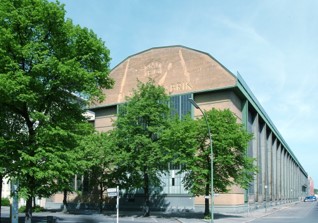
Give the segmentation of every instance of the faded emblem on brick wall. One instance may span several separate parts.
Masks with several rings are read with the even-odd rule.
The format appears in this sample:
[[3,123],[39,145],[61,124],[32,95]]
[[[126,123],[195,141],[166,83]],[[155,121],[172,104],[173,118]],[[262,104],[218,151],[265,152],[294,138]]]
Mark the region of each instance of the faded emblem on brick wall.
[[163,74],[162,69],[162,63],[157,61],[153,61],[151,62],[145,66],[145,76],[148,77],[158,80],[157,79]]
[[[164,85],[166,79],[169,71],[170,71],[172,67],[172,63],[169,63],[165,69],[163,65],[161,62],[157,61],[153,61],[144,66],[144,74],[145,76],[153,79],[160,85]],[[186,82],[181,82],[173,83],[168,86],[164,86],[170,93],[182,91],[191,90],[192,88],[190,81],[184,81]],[[189,79],[188,77],[185,79]]]

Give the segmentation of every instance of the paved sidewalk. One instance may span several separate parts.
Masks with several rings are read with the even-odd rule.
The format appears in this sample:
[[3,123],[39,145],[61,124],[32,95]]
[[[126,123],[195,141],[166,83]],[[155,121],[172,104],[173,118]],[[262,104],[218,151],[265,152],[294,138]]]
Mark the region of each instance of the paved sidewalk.
[[[276,206],[268,207],[266,210],[263,208],[251,211],[248,213],[229,214],[225,214],[215,213],[214,218],[214,223],[246,223],[251,222],[256,219],[269,215],[277,211],[293,206],[298,203],[289,203]],[[195,212],[177,212],[169,213],[155,212],[151,212],[151,218],[164,219],[170,219],[168,220],[174,219],[181,223],[208,223],[211,221],[208,219],[203,219],[203,213]],[[126,214],[122,212],[120,215],[123,216],[140,217],[140,215],[134,215],[133,212],[127,212]]]
[[[265,210],[264,208],[259,209],[251,211],[248,213],[229,214],[225,214],[215,213],[214,218],[214,222],[217,223],[246,223],[251,222],[256,219],[266,216],[283,209],[288,208],[297,204],[298,203],[287,203],[289,204],[284,204],[277,206],[270,207]],[[189,213],[184,216],[181,215],[183,214],[176,215],[176,218],[179,222],[184,223],[208,223],[211,221],[209,220],[202,219],[202,213]]]
[[[136,221],[149,222],[169,222],[192,223],[209,223],[210,220],[203,219],[203,213],[195,212],[176,212],[168,213],[156,212],[152,212],[150,218],[144,218],[141,213],[133,212],[120,212],[120,219],[135,219]],[[296,205],[298,203],[289,203],[281,205],[270,207],[266,209],[261,209],[250,211],[249,213],[225,214],[215,213],[214,218],[214,223],[247,223],[251,222],[256,219],[269,215],[277,211]],[[100,219],[106,218],[111,219],[116,218],[116,212],[107,212],[102,214],[98,214],[93,211],[82,211],[75,213],[71,213],[55,212],[45,211],[47,212],[35,213],[32,215],[35,217],[47,219],[47,216],[54,216],[60,218],[75,216],[79,219],[84,219],[90,216],[90,219],[96,219],[92,222],[100,222]],[[1,211],[3,220],[8,219],[9,209],[8,207],[2,207]],[[18,216],[22,217],[23,213]]]
[[269,215],[281,210],[288,208],[297,204],[298,203],[287,203],[289,204],[284,204],[276,206],[273,206],[266,209],[263,208],[251,211],[248,213],[237,214],[231,215],[233,214],[217,216],[219,215],[217,213],[214,222],[219,223],[239,223],[237,222],[243,223],[247,223],[251,222],[256,219]]

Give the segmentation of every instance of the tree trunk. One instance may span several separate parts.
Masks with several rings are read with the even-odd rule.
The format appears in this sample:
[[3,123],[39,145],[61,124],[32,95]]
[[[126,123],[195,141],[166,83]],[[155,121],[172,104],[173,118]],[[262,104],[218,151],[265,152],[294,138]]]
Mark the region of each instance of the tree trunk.
[[205,187],[205,208],[204,215],[205,217],[209,217],[210,216],[209,203],[209,192],[210,186],[209,188],[209,183],[207,183]]
[[2,189],[3,185],[2,184],[3,180],[3,176],[4,175],[0,174],[0,223],[2,222],[1,219],[1,215],[2,201]]
[[100,183],[100,190],[99,205],[99,213],[102,213],[103,207],[103,190],[104,186],[103,188],[103,183]]
[[67,189],[64,189],[63,200],[63,211],[64,213],[68,211],[67,197],[67,193],[68,193]]
[[[32,208],[34,191],[33,191],[35,188],[35,178],[30,175],[27,175],[28,188],[31,195],[28,196],[26,201],[25,218],[25,223],[31,223],[32,221]],[[26,124],[28,128],[28,134],[29,132],[28,141],[29,146],[31,149],[33,144],[34,146],[36,141],[35,138],[36,133],[34,128],[33,127],[34,122],[31,121],[26,104],[24,104],[23,113],[23,117],[25,118]],[[35,154],[34,150],[32,150],[29,155],[33,158]],[[31,162],[29,165],[33,165],[35,164]]]
[[149,217],[150,215],[150,209],[149,192],[149,177],[147,172],[145,170],[144,175],[144,196],[145,200],[144,207],[144,211],[143,209],[144,213],[143,216],[145,217]]
[[25,218],[25,223],[31,223],[32,221],[32,203],[33,199],[32,198],[34,197],[30,196],[27,199],[26,203]]

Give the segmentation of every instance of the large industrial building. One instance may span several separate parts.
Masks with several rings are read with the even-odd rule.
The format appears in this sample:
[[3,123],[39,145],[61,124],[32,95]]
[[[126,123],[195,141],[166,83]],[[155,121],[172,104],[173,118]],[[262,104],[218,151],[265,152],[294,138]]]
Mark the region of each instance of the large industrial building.
[[[214,211],[219,212],[239,212],[251,209],[300,200],[309,193],[309,186],[308,175],[262,107],[239,74],[234,75],[213,57],[207,53],[181,46],[164,47],[152,48],[128,57],[114,68],[109,75],[116,81],[113,89],[105,90],[106,99],[102,102],[91,107],[90,110],[95,113],[94,126],[99,131],[107,131],[113,128],[113,122],[116,118],[119,105],[125,102],[125,98],[131,94],[133,89],[136,89],[138,80],[144,82],[151,78],[159,85],[163,86],[169,94],[174,107],[181,114],[191,113],[194,119],[202,115],[199,110],[193,109],[187,98],[193,98],[198,105],[204,110],[209,110],[213,108],[222,109],[230,109],[236,116],[239,122],[243,123],[247,130],[253,133],[254,137],[249,146],[247,155],[255,158],[259,170],[249,188],[245,190],[239,187],[232,187],[227,194],[216,194],[214,200]],[[202,210],[204,206],[204,197],[194,197],[185,190],[182,184],[182,174],[178,175],[178,167],[171,165],[169,174],[162,177],[165,209],[182,210]],[[121,199],[121,207],[130,206],[140,206],[138,199],[130,200]],[[62,195],[51,197],[47,202],[61,202]],[[75,184],[82,180],[75,178]]]
[[[203,110],[209,110],[213,108],[222,109],[230,109],[237,117],[238,121],[243,123],[249,131],[253,133],[254,138],[250,144],[247,155],[255,158],[259,171],[247,191],[234,186],[229,193],[216,195],[214,201],[216,211],[243,211],[247,206],[256,208],[267,205],[272,205],[299,200],[308,194],[308,175],[262,107],[239,74],[234,75],[213,57],[207,53],[181,46],[164,47],[152,48],[128,57],[114,68],[109,75],[116,81],[113,89],[105,90],[106,99],[101,103],[93,105],[90,109],[95,112],[95,128],[99,131],[107,131],[111,129],[113,121],[116,117],[119,105],[125,102],[125,97],[130,95],[137,86],[137,81],[146,82],[150,78],[166,89],[174,103],[174,106],[182,115],[190,111],[194,118],[202,115],[199,111],[192,108],[188,98],[193,98]],[[182,184],[182,175],[176,175],[177,169],[171,168],[169,175],[163,177],[164,187],[163,192],[169,208],[176,209],[200,209],[204,204],[204,197],[194,197],[185,190]],[[172,176],[174,179],[172,185]]]

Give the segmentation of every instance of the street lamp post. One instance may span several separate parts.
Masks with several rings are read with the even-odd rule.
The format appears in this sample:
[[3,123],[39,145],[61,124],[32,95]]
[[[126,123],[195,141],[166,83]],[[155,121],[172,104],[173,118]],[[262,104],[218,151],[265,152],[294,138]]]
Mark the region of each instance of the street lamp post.
[[210,168],[211,176],[211,183],[210,181],[211,189],[211,221],[209,222],[213,223],[214,221],[214,214],[213,210],[214,202],[214,197],[213,175],[213,154],[212,139],[210,127],[208,123],[208,121],[205,113],[199,106],[192,98],[188,98],[189,101],[195,108],[200,110],[204,117],[205,121],[207,125],[209,137],[210,143],[210,152],[211,164]]

